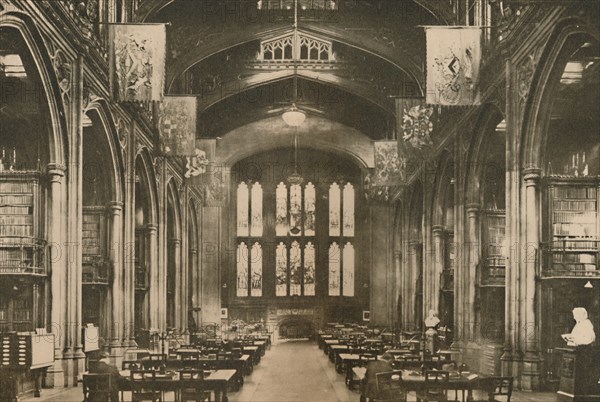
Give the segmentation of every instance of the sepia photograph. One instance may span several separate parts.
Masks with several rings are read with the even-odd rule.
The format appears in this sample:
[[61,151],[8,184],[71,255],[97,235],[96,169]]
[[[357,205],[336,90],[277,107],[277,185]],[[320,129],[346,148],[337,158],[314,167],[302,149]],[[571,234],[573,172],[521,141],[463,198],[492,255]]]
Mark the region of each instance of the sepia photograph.
[[427,402],[600,402],[600,257],[600,0],[0,0],[0,402]]

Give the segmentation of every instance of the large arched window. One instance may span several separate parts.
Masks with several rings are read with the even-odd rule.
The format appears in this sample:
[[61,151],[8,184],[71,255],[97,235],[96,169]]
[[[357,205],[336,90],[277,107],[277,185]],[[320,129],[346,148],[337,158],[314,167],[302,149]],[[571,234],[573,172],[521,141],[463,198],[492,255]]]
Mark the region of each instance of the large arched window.
[[[330,239],[329,256],[329,296],[354,296],[354,272],[355,268],[354,264],[355,258],[354,247],[349,241],[354,237],[355,227],[355,192],[352,184],[348,183],[341,189],[339,185],[334,182],[329,189],[329,235]],[[339,245],[343,245],[341,250]]]
[[316,292],[315,288],[316,278],[316,265],[314,239],[316,232],[316,190],[314,185],[310,182],[303,186],[299,184],[292,184],[288,186],[281,181],[276,187],[276,235],[278,242],[275,255],[276,271],[276,296],[314,296]]
[[256,182],[250,184],[243,182],[238,185],[237,192],[237,229],[238,243],[236,263],[237,271],[236,290],[236,295],[239,297],[251,296],[258,297],[262,296],[263,254],[262,247],[260,243],[260,239],[263,234],[263,190],[261,184]]

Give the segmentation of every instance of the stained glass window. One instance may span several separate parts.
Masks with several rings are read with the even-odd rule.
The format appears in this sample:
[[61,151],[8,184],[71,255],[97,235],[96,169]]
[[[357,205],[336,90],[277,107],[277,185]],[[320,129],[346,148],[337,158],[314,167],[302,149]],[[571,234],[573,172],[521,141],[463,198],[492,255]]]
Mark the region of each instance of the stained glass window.
[[300,236],[302,232],[302,225],[301,227],[302,217],[301,187],[300,185],[292,185],[290,189],[290,228],[289,232],[291,236]]
[[251,296],[258,297],[262,296],[262,261],[263,263],[262,254],[262,249],[260,243],[255,243],[252,248],[251,253]]
[[236,263],[237,261],[237,297],[243,297],[248,296],[248,249],[245,243],[243,242],[238,245]]
[[262,249],[259,242],[255,242],[250,251],[248,247],[251,237],[255,238],[263,236],[263,191],[262,187],[259,183],[255,183],[249,188],[247,183],[242,182],[238,185],[237,192],[237,234],[239,242],[237,253],[236,268],[236,294],[238,297],[253,296],[258,297],[262,296]]
[[315,296],[315,272],[316,274],[315,266],[315,249],[312,243],[308,242],[305,247],[304,252],[304,296]]
[[351,183],[347,183],[344,187],[343,196],[343,235],[346,237],[353,237],[354,235],[355,220],[354,213],[355,215],[354,202],[354,188]]
[[[329,192],[329,236],[334,238],[330,247],[329,256],[329,296],[354,296],[355,291],[354,286],[355,253],[353,245],[346,242],[346,238],[354,237],[355,231],[355,191],[353,186],[350,182],[345,184],[342,191],[337,183],[333,183],[330,187]],[[342,252],[338,243],[344,246]]]
[[338,244],[334,242],[329,248],[329,256],[328,260],[329,266],[329,296],[339,296],[341,291],[340,280],[340,250]]
[[287,296],[287,248],[284,243],[280,242],[276,249],[276,296]]
[[354,248],[352,244],[348,243],[344,246],[342,261],[343,261],[343,296],[354,296]]
[[287,209],[287,186],[283,183],[279,183],[276,190],[276,236],[286,236],[288,232]]
[[341,197],[339,185],[337,183],[333,183],[330,187],[329,192],[329,236],[340,236],[340,215]]
[[304,198],[305,204],[304,213],[305,211],[304,232],[305,236],[314,236],[315,234],[316,205],[316,199],[315,188],[313,184],[309,182],[305,187],[305,191]]
[[239,183],[237,191],[237,236],[248,236],[249,234],[248,210],[249,206],[249,196],[248,187],[246,183]]
[[262,236],[263,232],[263,195],[262,186],[258,183],[254,183],[252,187],[251,200],[251,228],[250,232],[252,237],[258,237]]
[[296,241],[294,241],[290,249],[290,296],[301,295],[302,275],[302,268],[301,253],[300,244]]

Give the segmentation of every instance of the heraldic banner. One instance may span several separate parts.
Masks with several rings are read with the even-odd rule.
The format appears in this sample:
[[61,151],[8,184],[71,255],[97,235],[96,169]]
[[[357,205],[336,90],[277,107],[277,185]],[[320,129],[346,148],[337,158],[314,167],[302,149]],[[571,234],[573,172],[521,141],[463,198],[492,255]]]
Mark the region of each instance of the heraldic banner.
[[374,143],[375,161],[375,169],[374,174],[371,180],[371,185],[376,186],[397,186],[402,184],[405,179],[405,159],[399,155],[397,141],[375,141]]
[[197,98],[193,96],[165,96],[163,100],[159,105],[158,111],[159,144],[162,152],[167,156],[189,156],[194,155],[196,131],[197,111]]
[[434,111],[432,106],[426,105],[424,98],[396,98],[396,131],[398,139],[398,144],[400,151],[400,155],[406,155],[411,148],[406,146],[407,144],[418,149],[432,145],[433,143],[431,136],[433,129],[432,116]]
[[184,174],[186,184],[200,188],[204,196],[205,206],[221,206],[226,198],[227,184],[229,181],[229,171],[215,164],[216,146],[216,139],[198,139],[195,146],[194,155],[186,157],[186,170]]
[[165,24],[109,24],[109,33],[110,77],[112,90],[119,101],[143,102],[148,101],[162,101],[164,86],[166,41],[166,29]]
[[427,26],[426,31],[427,53],[427,95],[426,100],[428,104],[451,106],[467,106],[480,104],[479,83],[481,52],[481,27],[449,27]]

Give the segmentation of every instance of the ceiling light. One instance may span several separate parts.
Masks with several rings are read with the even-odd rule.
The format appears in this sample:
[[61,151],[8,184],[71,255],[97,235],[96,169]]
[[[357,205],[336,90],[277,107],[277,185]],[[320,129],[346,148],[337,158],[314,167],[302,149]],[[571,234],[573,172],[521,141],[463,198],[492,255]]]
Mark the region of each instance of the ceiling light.
[[301,126],[304,122],[306,118],[306,114],[302,111],[297,108],[294,103],[290,108],[282,114],[282,118],[287,125],[293,127],[297,127]]

